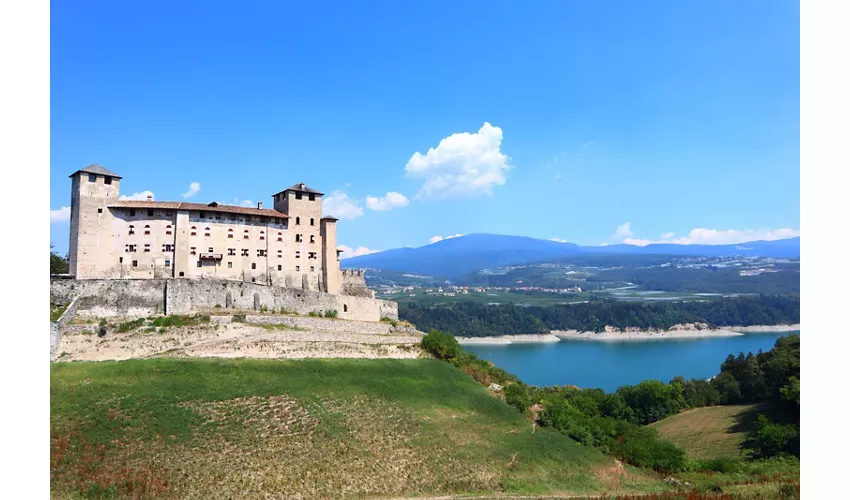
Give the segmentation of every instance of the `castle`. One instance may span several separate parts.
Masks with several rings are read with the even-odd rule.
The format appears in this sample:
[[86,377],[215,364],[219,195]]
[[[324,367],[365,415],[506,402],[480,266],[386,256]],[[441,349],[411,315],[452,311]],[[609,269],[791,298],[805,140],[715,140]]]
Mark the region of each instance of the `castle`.
[[336,218],[322,215],[322,194],[301,182],[273,195],[273,208],[235,206],[212,202],[208,204],[151,200],[134,201],[120,200],[120,184],[122,177],[98,165],[90,165],[71,174],[72,190],[70,225],[69,273],[79,280],[100,279],[211,278],[338,294],[351,287],[343,286],[346,280],[363,281],[362,272],[341,272],[336,239]]

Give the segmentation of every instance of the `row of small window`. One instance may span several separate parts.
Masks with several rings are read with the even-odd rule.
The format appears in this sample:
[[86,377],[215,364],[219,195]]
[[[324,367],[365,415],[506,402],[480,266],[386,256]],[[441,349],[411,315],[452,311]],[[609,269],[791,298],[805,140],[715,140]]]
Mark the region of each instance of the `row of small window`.
[[[257,249],[257,257],[265,257],[267,254],[265,249]],[[227,256],[236,256],[236,248],[228,248]],[[317,252],[308,252],[308,259],[317,259]],[[249,249],[242,248],[241,251],[241,256],[245,257],[249,255]],[[190,255],[197,255],[197,247],[190,247]],[[277,250],[277,257],[282,259],[282,250]],[[301,258],[300,251],[295,251],[295,258]],[[214,247],[208,247],[208,253],[214,253]],[[171,245],[163,245],[166,246],[171,247]]]
[[[203,267],[203,261],[198,259],[197,263],[197,267]],[[252,271],[257,269],[257,264],[252,262],[251,267]],[[233,268],[233,262],[227,262],[227,268]],[[315,271],[315,266],[310,266],[310,271],[313,272]],[[278,271],[282,271],[282,265],[278,265],[277,268]],[[295,266],[295,271],[300,271],[300,266]],[[166,266],[166,267],[170,265],[168,260]],[[215,264],[218,265],[218,262]]]
[[[125,247],[125,252],[136,252],[138,245],[134,244],[126,244]],[[174,251],[174,245],[168,244],[162,244],[162,252],[170,252]],[[144,244],[144,252],[149,252],[151,251],[150,247],[152,246],[149,244]]]
[[[310,222],[309,224],[310,226],[314,226],[315,224],[315,222],[314,218],[310,218]],[[295,225],[300,225],[300,217],[296,217],[295,220]]]
[[[89,182],[95,183],[98,176],[97,175],[89,174],[88,176]],[[104,176],[104,184],[108,185],[112,183],[112,177],[108,176]]]
[[[165,260],[164,262],[164,266],[167,267],[171,267],[171,261],[169,260]],[[138,267],[138,262],[137,260],[133,260],[131,264],[132,267]],[[119,263],[123,263],[123,257],[119,257]]]
[[250,223],[252,220],[259,223],[264,224],[268,222],[272,224],[283,225],[285,230],[286,223],[286,219],[275,218],[273,217],[269,218],[262,216],[252,218],[248,216],[238,219],[235,217],[231,218],[225,213],[224,217],[218,212],[211,212],[199,211],[199,219],[230,221],[244,223]]
[[[147,209],[147,214],[150,218],[154,216],[154,210],[152,209]],[[167,217],[172,217],[172,212],[170,211],[165,211],[160,213]],[[131,208],[129,212],[130,217],[131,216],[136,216],[136,210],[135,208]]]

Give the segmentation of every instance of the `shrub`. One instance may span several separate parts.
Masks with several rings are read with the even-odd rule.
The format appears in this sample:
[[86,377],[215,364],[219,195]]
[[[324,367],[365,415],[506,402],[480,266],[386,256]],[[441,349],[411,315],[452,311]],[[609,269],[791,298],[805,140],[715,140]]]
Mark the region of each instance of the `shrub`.
[[320,311],[310,311],[308,314],[309,317],[322,317],[322,312]]
[[503,390],[507,404],[514,407],[522,413],[526,411],[531,405],[531,399],[528,393],[528,391],[525,385],[520,383],[516,383],[505,386]]
[[381,317],[380,321],[385,323],[389,323],[394,327],[398,326],[398,322],[388,317]]
[[237,314],[232,316],[232,322],[237,322],[244,323],[246,320],[246,315],[244,314]]
[[454,336],[441,331],[432,329],[429,333],[424,336],[421,342],[421,347],[439,359],[454,363],[457,360],[461,360],[465,358],[465,354],[462,348]]
[[134,330],[144,325],[145,319],[143,318],[138,318],[138,319],[118,324],[116,328],[116,332],[121,333],[125,333]]
[[221,308],[222,308],[221,304],[215,304],[214,308],[220,309]]
[[338,315],[338,311],[336,310],[328,310],[330,311],[325,311],[324,316],[324,317],[329,318],[336,318]]
[[162,317],[158,317],[152,320],[151,325],[156,327],[187,326],[197,325],[203,323],[208,323],[210,320],[209,316],[196,314],[192,316],[184,315],[171,315]]
[[693,461],[688,465],[688,469],[695,471],[710,471],[728,474],[738,472],[741,465],[739,461],[728,457],[717,457],[719,458],[714,458],[698,460]]
[[260,308],[260,312],[263,313],[268,312],[268,308],[264,305],[261,305]]

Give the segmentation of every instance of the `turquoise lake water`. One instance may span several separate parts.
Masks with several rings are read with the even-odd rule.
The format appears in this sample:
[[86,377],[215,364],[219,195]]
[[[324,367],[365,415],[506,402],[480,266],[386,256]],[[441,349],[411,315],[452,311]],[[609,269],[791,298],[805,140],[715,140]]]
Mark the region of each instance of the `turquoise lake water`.
[[581,340],[562,340],[556,343],[542,344],[470,345],[463,347],[515,375],[529,385],[573,385],[583,388],[600,388],[608,392],[615,391],[619,386],[636,384],[648,378],[668,382],[678,374],[686,378],[707,379],[717,374],[723,361],[730,353],[768,351],[775,343],[776,339],[792,332],[748,333],[742,336],[695,339],[604,342]]

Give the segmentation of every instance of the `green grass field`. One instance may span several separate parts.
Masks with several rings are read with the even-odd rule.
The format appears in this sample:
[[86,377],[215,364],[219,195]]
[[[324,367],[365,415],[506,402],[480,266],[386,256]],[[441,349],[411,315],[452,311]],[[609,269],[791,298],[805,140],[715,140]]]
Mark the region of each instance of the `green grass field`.
[[51,488],[55,498],[115,497],[218,498],[413,496],[481,493],[580,494],[658,491],[667,488],[659,476],[629,467],[621,475],[613,460],[554,431],[533,427],[528,420],[453,366],[436,360],[193,360],[167,358],[116,362],[51,364]]
[[692,409],[666,418],[653,424],[661,436],[683,449],[690,458],[698,459],[723,457],[734,458],[742,458],[743,451],[742,446],[748,431],[752,429],[757,407],[753,405],[738,405],[734,406],[718,406]]

